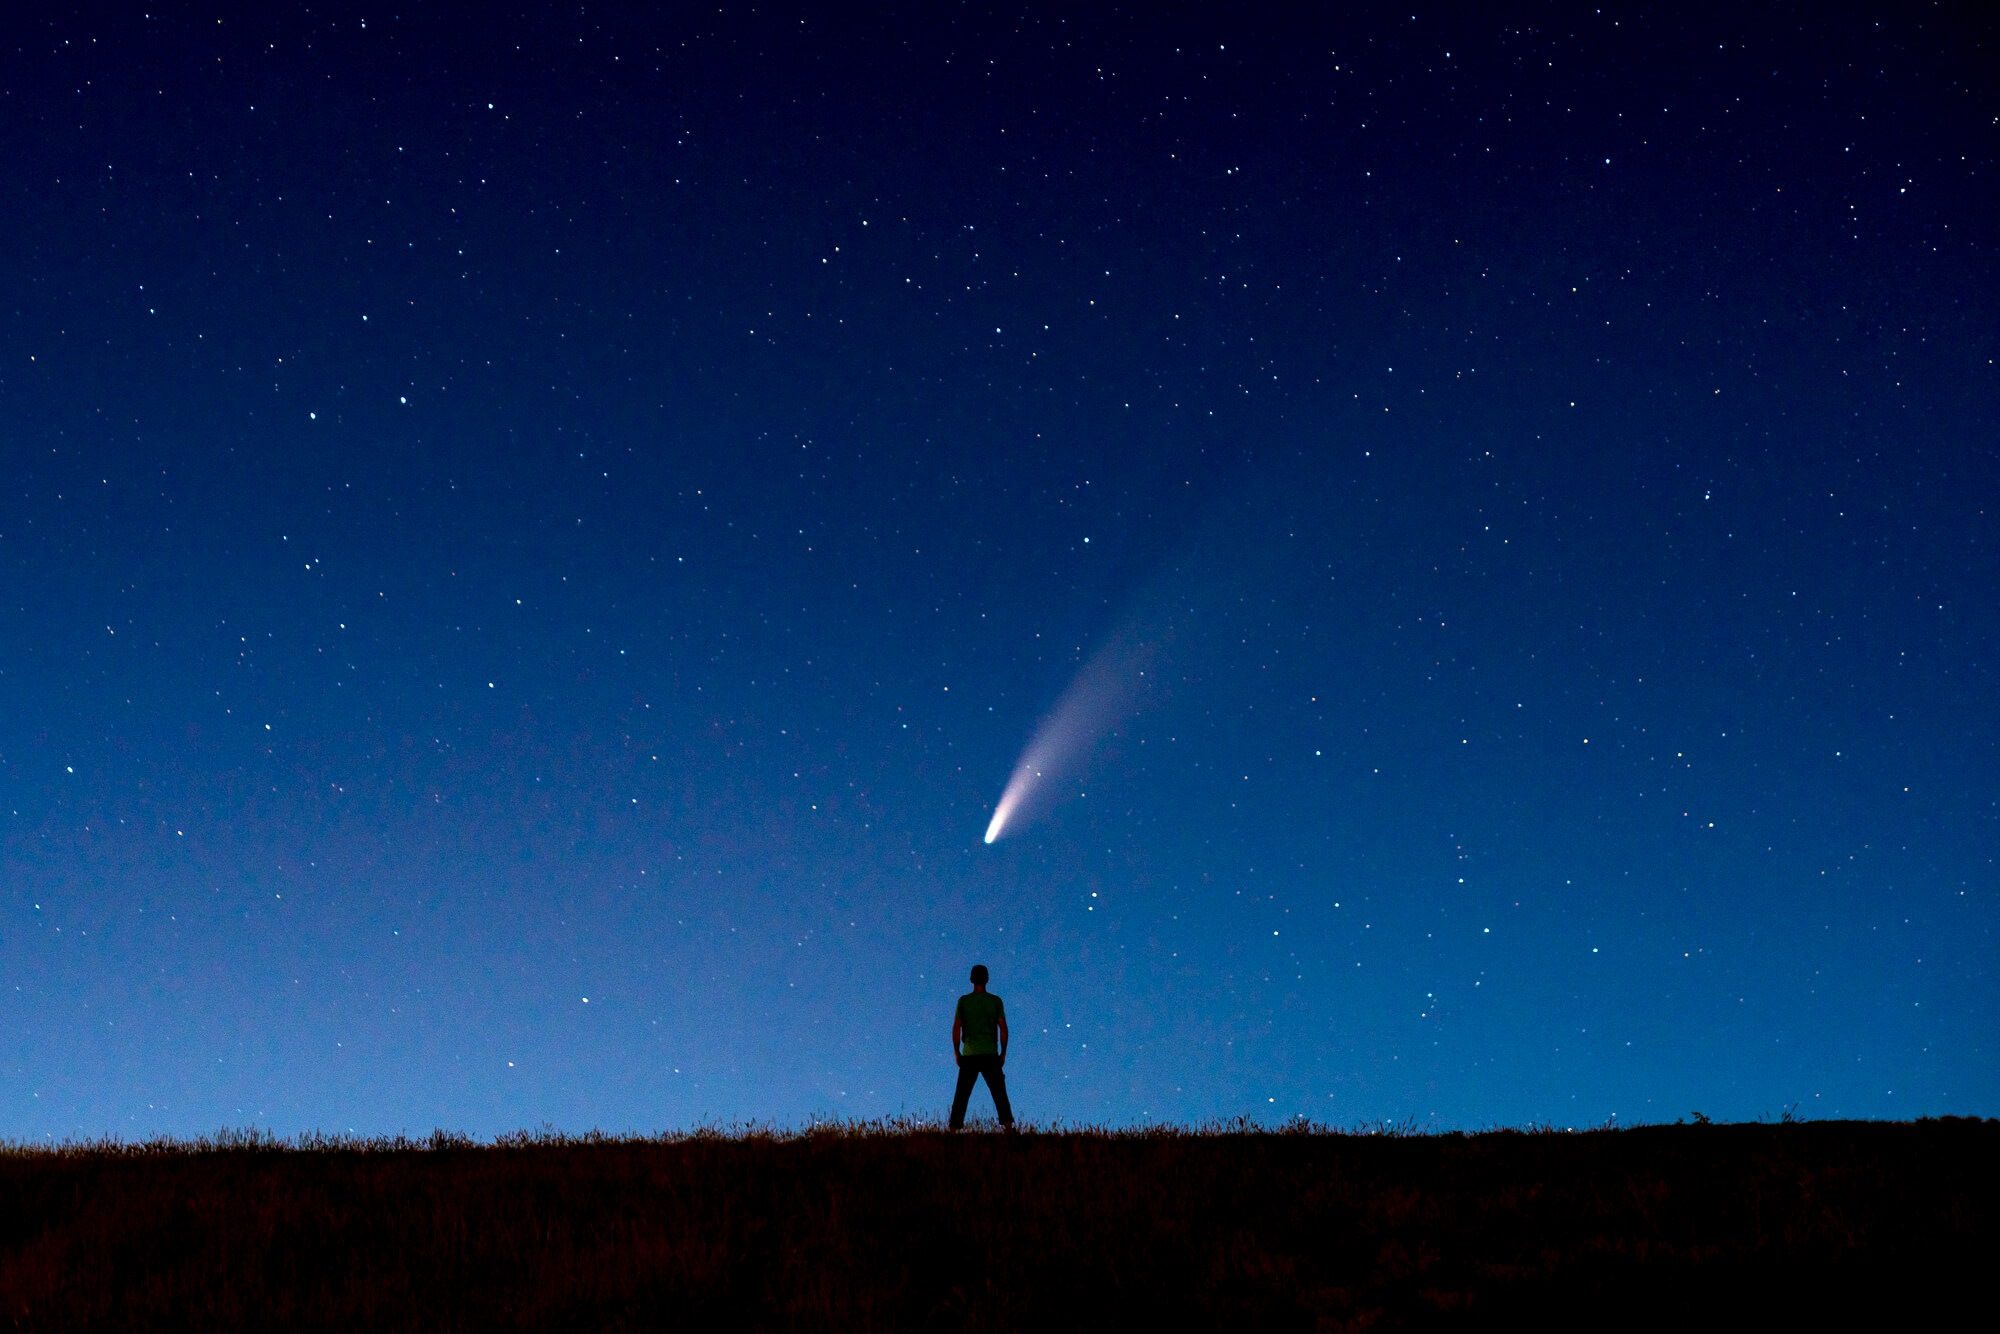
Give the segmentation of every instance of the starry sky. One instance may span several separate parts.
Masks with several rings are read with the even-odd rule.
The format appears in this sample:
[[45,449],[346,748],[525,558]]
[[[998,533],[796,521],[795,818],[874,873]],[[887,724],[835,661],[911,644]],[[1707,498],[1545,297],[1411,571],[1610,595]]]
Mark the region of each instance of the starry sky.
[[[944,1113],[952,1004],[980,960],[1009,1007],[1013,1104],[1025,1120],[1133,1124],[1241,1116],[1435,1127],[2000,1112],[1996,428],[2000,428],[1999,27],[1975,5],[1643,7],[1089,5],[737,6],[48,8],[21,16],[0,60],[0,1137],[519,1128],[620,1131]],[[981,841],[1014,764],[1087,664],[1109,658],[1129,677],[1028,822]]]

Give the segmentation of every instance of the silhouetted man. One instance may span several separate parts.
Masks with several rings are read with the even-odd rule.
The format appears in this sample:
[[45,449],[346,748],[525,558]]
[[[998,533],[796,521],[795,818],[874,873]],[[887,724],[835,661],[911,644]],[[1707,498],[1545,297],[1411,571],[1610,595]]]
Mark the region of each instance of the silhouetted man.
[[984,1075],[1001,1126],[1012,1129],[1013,1117],[1002,1072],[1008,1043],[1008,1027],[1001,998],[987,991],[988,969],[982,964],[973,966],[969,975],[973,991],[959,998],[952,1028],[952,1045],[959,1072],[950,1115],[949,1127],[955,1131],[962,1128],[967,1105],[976,1077]]

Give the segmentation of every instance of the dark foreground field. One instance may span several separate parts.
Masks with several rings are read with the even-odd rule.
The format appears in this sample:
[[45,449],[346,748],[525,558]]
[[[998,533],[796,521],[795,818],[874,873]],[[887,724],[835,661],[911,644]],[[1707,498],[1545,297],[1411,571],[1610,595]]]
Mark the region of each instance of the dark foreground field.
[[0,1320],[21,1327],[444,1329],[500,1326],[608,1328],[1153,1328],[1666,1327],[1909,1327],[1988,1294],[2000,1184],[2000,1121],[1677,1126],[1594,1132],[1411,1136],[1320,1133],[948,1134],[918,1129],[600,1141],[529,1137],[491,1148],[453,1141],[286,1146],[263,1142],[0,1150]]

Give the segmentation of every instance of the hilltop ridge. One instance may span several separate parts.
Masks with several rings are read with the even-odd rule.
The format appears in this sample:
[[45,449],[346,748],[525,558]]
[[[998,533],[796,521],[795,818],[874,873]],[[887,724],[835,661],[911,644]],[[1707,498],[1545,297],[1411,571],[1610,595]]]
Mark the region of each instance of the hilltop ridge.
[[0,1310],[14,1327],[397,1328],[728,1326],[746,1328],[1222,1327],[1360,1329],[1467,1327],[1531,1317],[1547,1325],[1666,1326],[1715,1310],[1846,1328],[1913,1317],[1971,1297],[2000,1218],[2000,1121],[1661,1126],[1568,1133],[1395,1134],[1232,1128],[962,1134],[900,1124],[630,1138],[523,1133],[486,1146],[444,1132],[425,1140],[276,1139],[244,1132],[192,1144],[111,1142],[0,1151]]

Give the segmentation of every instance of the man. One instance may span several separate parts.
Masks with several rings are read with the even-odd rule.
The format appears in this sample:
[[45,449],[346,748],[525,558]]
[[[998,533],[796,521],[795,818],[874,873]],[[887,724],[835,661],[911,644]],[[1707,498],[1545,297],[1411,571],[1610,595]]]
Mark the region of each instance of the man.
[[949,1122],[951,1130],[961,1130],[975,1078],[983,1075],[994,1102],[1000,1124],[1011,1131],[1014,1121],[1006,1089],[1003,1068],[1008,1042],[1008,1027],[1001,998],[986,991],[990,973],[984,964],[973,966],[969,975],[973,991],[959,998],[952,1028],[952,1046],[959,1071]]

